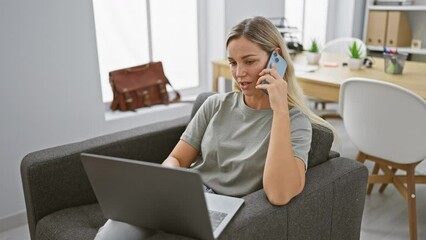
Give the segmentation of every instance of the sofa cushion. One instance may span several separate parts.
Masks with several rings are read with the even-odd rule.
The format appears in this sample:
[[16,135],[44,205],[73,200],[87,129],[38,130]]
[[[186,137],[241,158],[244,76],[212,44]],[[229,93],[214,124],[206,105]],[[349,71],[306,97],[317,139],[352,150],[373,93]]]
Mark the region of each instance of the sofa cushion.
[[71,240],[79,239],[82,240],[93,240],[99,228],[108,220],[104,217],[98,204],[91,204],[87,205],[64,209],[46,216],[39,221],[36,226],[36,240],[43,240],[52,239]]
[[[49,240],[53,239],[70,240],[93,240],[95,237],[100,227],[104,225],[107,220],[103,215],[101,210],[99,204],[90,204],[82,206],[64,209],[53,213],[43,218],[37,223],[36,230],[36,240]],[[193,240],[193,238],[172,234],[160,231],[159,231],[148,239],[153,240]]]
[[212,92],[205,92],[200,94],[199,94],[196,99],[193,105],[190,117],[192,119],[200,107],[208,97],[216,93]]
[[[311,148],[308,157],[308,168],[313,167],[322,163],[328,160],[331,147],[334,139],[333,132],[327,127],[316,124],[312,124],[312,137]],[[338,155],[334,154],[333,157]]]

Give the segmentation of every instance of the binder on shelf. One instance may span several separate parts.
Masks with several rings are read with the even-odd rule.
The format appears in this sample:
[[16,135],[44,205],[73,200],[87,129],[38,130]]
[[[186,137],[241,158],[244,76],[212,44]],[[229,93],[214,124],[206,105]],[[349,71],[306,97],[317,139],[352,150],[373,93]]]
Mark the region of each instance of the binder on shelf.
[[387,28],[388,16],[388,12],[386,11],[369,11],[368,19],[367,34],[367,45],[378,46],[384,46],[385,44],[386,32]]
[[388,14],[388,19],[386,39],[386,47],[402,47],[411,45],[412,35],[409,23],[405,12],[397,11],[390,11]]
[[366,39],[367,45],[374,46],[400,47],[409,46],[411,45],[412,35],[409,22],[407,16],[405,12],[397,11],[369,11],[368,23],[367,28],[367,37]]

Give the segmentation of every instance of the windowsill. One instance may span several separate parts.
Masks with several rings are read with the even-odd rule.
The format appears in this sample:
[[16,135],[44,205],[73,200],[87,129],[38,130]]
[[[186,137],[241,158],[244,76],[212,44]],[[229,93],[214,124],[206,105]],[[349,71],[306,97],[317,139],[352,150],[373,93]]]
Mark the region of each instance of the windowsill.
[[191,108],[193,103],[198,95],[193,96],[189,96],[181,97],[181,102],[173,103],[166,105],[161,104],[137,109],[134,111],[125,111],[125,112],[117,110],[118,111],[114,111],[110,109],[110,102],[105,102],[105,112],[104,116],[106,121],[109,121],[121,119],[133,117],[150,114],[158,114],[163,112],[172,111],[177,112],[175,113],[185,112],[190,105]]

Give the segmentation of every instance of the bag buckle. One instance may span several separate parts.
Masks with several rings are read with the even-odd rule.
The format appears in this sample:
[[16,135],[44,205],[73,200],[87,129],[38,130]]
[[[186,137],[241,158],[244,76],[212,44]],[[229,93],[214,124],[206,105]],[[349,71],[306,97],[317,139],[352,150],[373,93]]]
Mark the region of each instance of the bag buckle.
[[144,101],[143,99],[144,105],[149,106],[151,105],[150,96],[150,95],[148,90],[144,90],[142,93],[144,97]]
[[123,89],[123,93],[125,100],[125,102],[124,102],[127,107],[128,110],[132,110],[132,111],[134,110],[133,103],[133,98],[132,98],[130,93],[127,88],[125,88]]
[[158,84],[160,94],[163,101],[163,103],[168,103],[168,96],[165,84],[163,84],[163,80],[159,79],[158,81],[157,79],[157,86]]
[[133,102],[133,100],[127,88],[124,88],[123,91],[125,98],[126,103],[129,104]]

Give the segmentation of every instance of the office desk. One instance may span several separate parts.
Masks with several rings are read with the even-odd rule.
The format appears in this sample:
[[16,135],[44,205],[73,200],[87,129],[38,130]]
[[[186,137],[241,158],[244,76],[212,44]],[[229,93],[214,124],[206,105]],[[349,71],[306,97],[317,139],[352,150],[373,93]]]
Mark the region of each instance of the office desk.
[[[392,75],[384,72],[384,60],[381,58],[374,58],[374,63],[372,68],[364,68],[360,70],[349,70],[348,66],[344,67],[340,63],[338,67],[324,67],[322,63],[315,72],[296,72],[297,79],[305,94],[305,95],[325,100],[337,102],[339,98],[339,89],[342,82],[347,78],[356,77],[370,78],[390,82],[410,90],[414,92],[425,99],[426,99],[426,63],[414,62],[406,61],[403,74],[399,75]],[[217,61],[213,61],[213,91],[218,91],[218,86],[217,82],[219,77],[224,77],[229,80],[233,79],[229,67],[227,60],[221,60]],[[296,62],[303,63],[301,60],[296,58]]]

